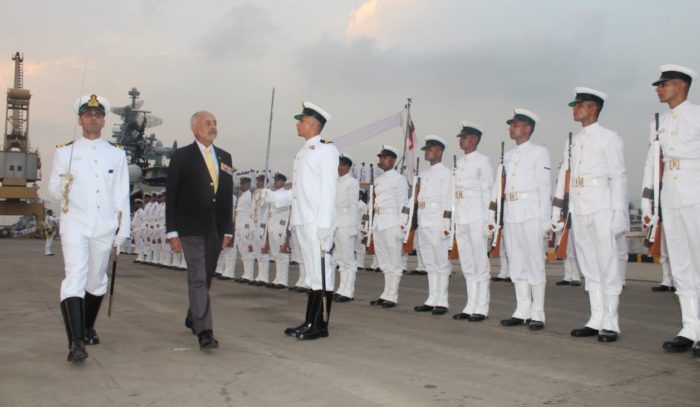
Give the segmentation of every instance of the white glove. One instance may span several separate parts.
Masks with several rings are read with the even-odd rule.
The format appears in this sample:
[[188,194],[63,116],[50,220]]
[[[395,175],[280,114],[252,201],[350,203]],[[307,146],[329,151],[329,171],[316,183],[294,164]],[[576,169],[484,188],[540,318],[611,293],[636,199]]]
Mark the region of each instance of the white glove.
[[559,233],[563,230],[565,226],[565,222],[563,222],[556,220],[558,221],[553,221],[551,225],[551,231],[555,233]]
[[624,216],[625,216],[624,211],[620,210],[614,210],[613,213],[612,225],[612,229],[614,236],[618,236],[622,234],[626,231],[627,227],[626,222]]
[[545,238],[549,238],[552,231],[550,222],[545,220],[542,220],[540,224],[541,224],[541,229]]
[[332,242],[330,238],[330,228],[318,228],[317,231],[317,236],[320,242],[322,248],[327,251],[331,248],[332,244]]
[[[652,223],[655,221],[655,220],[651,213],[652,209],[651,208],[651,202],[649,199],[643,198],[641,202],[642,222],[645,227],[647,227]],[[650,220],[650,222],[645,222],[645,218]]]

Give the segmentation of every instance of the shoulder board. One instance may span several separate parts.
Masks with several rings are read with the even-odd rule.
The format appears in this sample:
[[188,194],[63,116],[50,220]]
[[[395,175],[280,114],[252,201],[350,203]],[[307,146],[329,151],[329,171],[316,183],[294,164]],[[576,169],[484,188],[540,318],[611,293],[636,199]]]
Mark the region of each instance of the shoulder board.
[[57,143],[56,148],[60,148],[71,145],[74,142],[72,141],[69,142],[64,144],[58,144]]
[[322,139],[319,141],[324,144],[332,144],[333,142],[328,140]]
[[122,145],[114,143],[110,141],[108,141],[111,145],[117,148],[121,149],[125,148]]

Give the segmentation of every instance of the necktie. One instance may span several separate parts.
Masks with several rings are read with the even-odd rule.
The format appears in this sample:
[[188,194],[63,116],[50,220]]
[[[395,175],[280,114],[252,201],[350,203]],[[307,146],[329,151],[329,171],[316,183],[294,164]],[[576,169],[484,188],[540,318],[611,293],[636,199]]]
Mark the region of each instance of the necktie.
[[209,146],[205,150],[205,162],[209,172],[211,178],[213,182],[214,193],[216,193],[218,188],[218,179],[217,172],[210,155],[211,151]]

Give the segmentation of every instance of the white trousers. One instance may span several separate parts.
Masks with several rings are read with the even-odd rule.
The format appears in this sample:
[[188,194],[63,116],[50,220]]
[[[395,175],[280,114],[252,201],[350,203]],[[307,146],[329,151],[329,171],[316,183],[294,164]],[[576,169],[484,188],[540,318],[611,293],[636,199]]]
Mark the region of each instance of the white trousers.
[[575,248],[574,239],[574,235],[573,230],[570,230],[569,237],[567,243],[566,254],[566,258],[564,262],[564,276],[563,280],[571,282],[572,281],[580,281],[580,277],[581,275]]
[[55,234],[51,234],[47,236],[45,242],[45,255],[49,255],[53,254],[52,251],[52,245],[54,240]]
[[663,207],[663,225],[667,246],[670,265],[682,312],[682,323],[683,327],[679,335],[694,340],[700,340],[700,220],[700,203],[676,209]]
[[538,286],[545,283],[546,279],[544,262],[545,252],[542,227],[539,218],[535,218],[519,223],[508,223],[504,226],[503,235],[506,246],[505,248],[508,259],[508,267],[511,279],[515,282],[518,281],[526,281],[532,286]]
[[502,236],[500,247],[499,245],[499,254],[500,270],[498,276],[500,278],[509,278],[510,276],[509,268],[508,257],[506,249],[505,241]]
[[350,226],[341,226],[336,229],[334,240],[335,246],[334,258],[338,265],[340,278],[337,293],[350,298],[354,298],[355,279],[357,270],[357,265],[355,257],[355,243],[357,231],[356,227]]
[[419,245],[425,267],[428,274],[429,295],[424,305],[448,307],[448,292],[449,278],[451,270],[451,264],[448,258],[448,250],[451,243],[450,239],[444,235],[442,227],[419,227],[416,233],[420,236]]
[[288,274],[290,258],[290,254],[281,252],[281,246],[285,243],[286,235],[286,228],[276,229],[270,228],[268,237],[270,248],[270,256],[275,262],[275,278],[273,282],[275,284],[280,284],[286,286],[288,285]]
[[62,233],[61,238],[62,251],[64,257],[65,277],[61,284],[60,297],[61,301],[70,297],[84,297],[86,291],[96,296],[101,296],[106,293],[108,284],[107,269],[111,249],[114,243],[115,235],[111,233],[103,236],[93,237],[70,233]]
[[603,291],[604,295],[620,295],[624,283],[623,274],[620,270],[620,266],[618,250],[618,245],[613,235],[612,226],[613,210],[604,210],[588,215],[574,215],[572,222],[575,236],[574,241],[578,262],[585,279],[585,291]]
[[[322,280],[321,244],[318,238],[318,228],[316,224],[309,224],[307,225],[298,225],[294,227],[294,232],[297,237],[300,253],[305,270],[305,278],[304,285],[314,290],[319,290],[323,289]],[[325,260],[325,287],[326,291],[333,291],[334,285],[334,271],[331,267],[330,263],[330,255],[326,253]],[[330,246],[330,242],[325,242],[327,246]]]
[[465,279],[469,281],[481,282],[490,280],[490,265],[487,250],[487,237],[484,235],[485,221],[477,221],[468,224],[456,225],[456,230],[457,242],[459,253],[459,260]]

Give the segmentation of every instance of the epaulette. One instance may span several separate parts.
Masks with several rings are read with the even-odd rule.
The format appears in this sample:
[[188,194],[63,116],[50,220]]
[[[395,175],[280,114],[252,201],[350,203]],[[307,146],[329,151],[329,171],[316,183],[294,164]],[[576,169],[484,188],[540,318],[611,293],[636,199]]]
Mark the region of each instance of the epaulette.
[[60,148],[71,145],[74,141],[70,141],[70,142],[63,144],[58,144],[57,143],[56,148]]
[[320,142],[324,144],[332,144],[333,142],[329,140],[321,139]]
[[108,141],[109,143],[110,144],[115,147],[120,149],[124,149],[123,145],[122,145]]

